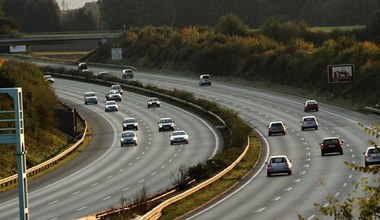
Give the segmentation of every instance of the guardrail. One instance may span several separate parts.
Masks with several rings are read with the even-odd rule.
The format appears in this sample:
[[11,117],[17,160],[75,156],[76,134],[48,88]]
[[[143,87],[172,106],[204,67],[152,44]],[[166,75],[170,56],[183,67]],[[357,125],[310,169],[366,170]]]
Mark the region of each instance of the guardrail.
[[144,215],[139,219],[144,220],[154,220],[158,219],[161,215],[162,210],[166,207],[190,195],[211,184],[222,177],[223,176],[234,168],[244,157],[248,151],[250,142],[248,137],[248,142],[246,147],[242,154],[229,166],[225,169],[213,177],[194,187],[178,195],[163,202]]
[[[29,177],[34,175],[48,168],[54,164],[55,164],[61,159],[70,153],[74,150],[81,144],[82,144],[86,135],[87,127],[87,123],[79,114],[79,118],[85,125],[84,131],[82,136],[80,140],[79,140],[73,145],[72,146],[56,156],[46,161],[31,168],[27,169],[27,176]],[[14,174],[14,175],[8,177],[0,180],[0,188],[2,188],[16,183],[17,182],[18,174]]]
[[380,109],[375,108],[371,107],[364,107],[365,110],[370,111],[375,113],[380,114]]

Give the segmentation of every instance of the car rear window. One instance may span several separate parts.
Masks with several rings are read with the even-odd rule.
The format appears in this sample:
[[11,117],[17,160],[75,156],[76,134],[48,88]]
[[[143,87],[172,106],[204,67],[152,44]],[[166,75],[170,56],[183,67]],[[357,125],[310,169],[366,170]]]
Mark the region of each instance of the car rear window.
[[324,144],[329,145],[338,144],[338,140],[336,139],[326,139],[328,140],[324,140]]
[[274,123],[273,122],[272,127],[279,127],[283,125],[280,123]]
[[284,158],[272,158],[270,162],[271,163],[282,163],[286,162],[286,159]]
[[313,118],[305,118],[304,121],[315,121],[315,119]]

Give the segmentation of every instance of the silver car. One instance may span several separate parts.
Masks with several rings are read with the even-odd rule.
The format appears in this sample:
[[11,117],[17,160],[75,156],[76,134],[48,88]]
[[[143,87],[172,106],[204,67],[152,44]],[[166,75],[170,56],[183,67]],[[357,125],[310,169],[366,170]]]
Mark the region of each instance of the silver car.
[[133,131],[124,131],[121,133],[120,142],[122,148],[125,145],[131,145],[129,144],[137,145],[137,136],[135,132]]
[[105,106],[105,112],[116,111],[118,111],[118,106],[116,102],[114,101],[106,101]]
[[189,142],[189,135],[185,132],[187,131],[181,130],[177,130],[179,131],[174,131],[170,136],[170,144],[172,145],[176,143],[183,143],[188,144]]
[[123,90],[121,86],[121,85],[116,84],[111,86],[111,90],[115,90],[119,91],[120,94],[123,95]]
[[86,105],[90,103],[98,104],[96,103],[98,103],[98,99],[95,93],[96,92],[86,92],[84,95],[84,104]]
[[282,173],[286,173],[289,175],[293,174],[292,173],[292,165],[291,160],[288,159],[286,155],[279,155],[275,156],[271,156],[266,163],[267,172],[267,176],[269,177],[273,174]]
[[373,165],[380,165],[380,146],[374,147],[376,146],[369,146],[365,152],[363,152],[364,156],[364,163],[365,167],[367,167]]
[[318,121],[316,117],[314,116],[306,116],[302,118],[300,122],[301,122],[301,130],[304,131],[305,129],[309,129],[312,128],[316,130],[318,130]]
[[106,100],[108,101],[112,100],[117,101],[121,101],[122,97],[119,91],[117,90],[110,90],[106,95]]
[[175,126],[176,126],[174,121],[170,118],[161,118],[158,123],[158,128],[159,132],[166,130],[170,130],[174,131],[175,130]]

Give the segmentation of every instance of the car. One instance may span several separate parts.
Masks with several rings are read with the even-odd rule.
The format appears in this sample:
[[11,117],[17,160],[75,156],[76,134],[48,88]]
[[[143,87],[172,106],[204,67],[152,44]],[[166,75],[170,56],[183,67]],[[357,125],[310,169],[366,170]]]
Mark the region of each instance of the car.
[[121,101],[122,99],[122,97],[118,90],[110,90],[105,96],[107,101],[113,100],[114,101]]
[[158,128],[159,132],[166,130],[170,130],[174,131],[176,126],[174,121],[170,118],[161,118],[158,123]]
[[270,136],[274,134],[281,134],[286,135],[286,128],[285,124],[281,121],[272,121],[274,122],[270,122],[270,124],[268,126],[268,136]]
[[304,118],[303,116],[300,122],[301,124],[301,129],[303,132],[306,128],[307,129],[313,128],[312,129],[318,130],[318,121],[316,117],[314,116],[305,116]]
[[289,175],[293,174],[292,173],[292,164],[291,162],[286,155],[279,155],[275,156],[271,156],[265,164],[266,164],[267,176],[269,177],[273,175],[271,174],[286,173]]
[[304,107],[304,112],[313,111],[318,111],[319,109],[318,102],[315,100],[307,100],[306,102],[305,100]]
[[123,95],[123,90],[121,86],[122,85],[114,84],[116,85],[111,85],[111,90],[118,90],[121,95]]
[[48,75],[44,75],[45,82],[46,81],[52,83],[54,83],[55,80],[54,79],[52,76],[47,74]]
[[96,92],[86,92],[84,95],[84,104],[86,105],[90,103],[96,104],[98,103],[98,99],[95,93]]
[[370,146],[365,150],[367,151],[363,152],[364,156],[364,166],[367,167],[373,165],[380,165],[380,146]]
[[137,145],[137,134],[133,131],[124,131],[121,133],[120,142],[121,147],[123,147],[125,145],[131,145],[129,144]]
[[133,78],[134,76],[133,70],[128,68],[127,69],[123,69],[122,72],[122,78],[123,80]]
[[78,70],[83,70],[88,69],[88,65],[86,63],[82,62],[78,64]]
[[343,154],[343,143],[344,143],[340,138],[336,137],[327,137],[323,139],[321,143],[319,143],[321,152],[321,155],[324,156],[328,153],[336,153]]
[[170,145],[172,145],[176,143],[183,143],[188,144],[189,142],[189,136],[186,131],[182,130],[177,130],[179,131],[175,131],[171,133],[170,138]]
[[199,86],[207,85],[211,85],[211,76],[208,74],[202,74],[201,76],[200,74],[199,81]]
[[130,129],[138,130],[138,121],[134,118],[124,118],[123,122],[122,123],[123,131]]
[[106,101],[105,106],[105,112],[118,111],[118,106],[115,100],[114,102],[113,100],[111,101]]
[[147,108],[154,107],[152,106],[160,107],[160,100],[156,97],[149,97],[147,103]]

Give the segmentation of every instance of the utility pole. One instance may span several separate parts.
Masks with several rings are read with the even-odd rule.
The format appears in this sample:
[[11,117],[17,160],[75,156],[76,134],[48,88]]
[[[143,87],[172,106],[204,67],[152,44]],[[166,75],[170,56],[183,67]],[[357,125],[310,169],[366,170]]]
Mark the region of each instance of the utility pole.
[[18,174],[19,207],[20,216],[20,220],[29,220],[29,210],[28,205],[27,184],[26,161],[26,150],[24,140],[24,123],[23,112],[22,89],[20,88],[0,88],[0,94],[5,94],[9,96],[13,101],[13,109],[0,109],[0,144],[16,144],[16,155]]

